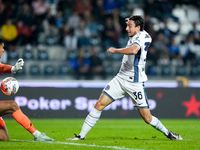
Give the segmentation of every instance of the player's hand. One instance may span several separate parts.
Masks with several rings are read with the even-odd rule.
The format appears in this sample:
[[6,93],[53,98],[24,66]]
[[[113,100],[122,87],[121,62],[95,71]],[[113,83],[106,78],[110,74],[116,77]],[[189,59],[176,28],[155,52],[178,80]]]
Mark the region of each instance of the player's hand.
[[15,65],[11,68],[11,72],[14,73],[15,73],[21,70],[23,65],[24,65],[24,62],[22,58],[18,59],[18,60]]
[[110,47],[107,51],[107,55],[109,55],[111,53],[115,53],[116,52],[116,48]]

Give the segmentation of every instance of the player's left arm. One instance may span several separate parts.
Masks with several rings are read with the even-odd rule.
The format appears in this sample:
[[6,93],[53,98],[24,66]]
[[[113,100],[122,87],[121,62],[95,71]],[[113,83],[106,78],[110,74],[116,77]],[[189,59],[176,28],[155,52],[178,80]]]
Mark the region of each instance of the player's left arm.
[[140,49],[141,48],[137,45],[134,45],[130,47],[123,48],[117,49],[119,48],[110,47],[107,51],[107,55],[109,55],[111,53],[118,53],[128,55],[136,55]]
[[15,73],[21,70],[23,65],[24,65],[24,63],[23,59],[19,58],[21,59],[18,59],[18,60],[14,66],[9,65],[0,63],[0,73],[5,73],[3,74],[11,73]]
[[0,73],[5,73],[3,74],[12,73],[11,70],[12,66],[10,65],[8,65],[0,63]]

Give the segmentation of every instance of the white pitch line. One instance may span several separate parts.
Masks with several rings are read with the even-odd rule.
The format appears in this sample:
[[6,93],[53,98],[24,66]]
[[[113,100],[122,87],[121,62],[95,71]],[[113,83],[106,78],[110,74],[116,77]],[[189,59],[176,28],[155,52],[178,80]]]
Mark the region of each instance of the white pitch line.
[[[111,146],[104,146],[98,145],[92,144],[94,145],[89,144],[85,144],[75,143],[63,142],[56,141],[52,142],[41,142],[44,143],[59,144],[71,145],[80,146],[92,147],[105,148],[113,149],[124,150],[145,150],[143,149],[139,149],[127,148],[123,147]],[[13,139],[9,141],[25,142],[34,142],[36,141],[25,140],[21,140]]]

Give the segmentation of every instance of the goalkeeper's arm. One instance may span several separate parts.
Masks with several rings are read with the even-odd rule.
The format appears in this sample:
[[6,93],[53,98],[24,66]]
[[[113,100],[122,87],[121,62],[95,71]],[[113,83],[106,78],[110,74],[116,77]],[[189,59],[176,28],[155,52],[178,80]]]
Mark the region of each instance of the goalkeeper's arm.
[[13,66],[5,64],[0,63],[0,73],[9,74],[7,73],[12,73],[11,70],[11,69]]
[[18,59],[18,60],[14,66],[8,65],[9,64],[4,64],[0,63],[0,73],[8,74],[9,73],[15,73],[21,70],[23,65],[24,65],[24,63],[23,59],[19,58],[21,59]]
[[15,73],[21,70],[23,65],[24,65],[24,62],[22,58],[18,59],[18,60],[14,66],[12,66],[11,71],[13,73]]

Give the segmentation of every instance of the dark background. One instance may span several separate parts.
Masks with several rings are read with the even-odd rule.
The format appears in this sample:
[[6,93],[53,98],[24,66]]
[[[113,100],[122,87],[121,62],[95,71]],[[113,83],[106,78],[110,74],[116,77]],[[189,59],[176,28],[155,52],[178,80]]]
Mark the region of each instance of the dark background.
[[[27,100],[24,105],[20,104],[22,110],[28,117],[33,118],[85,118],[88,113],[95,103],[101,94],[102,88],[59,88],[29,87],[21,87],[16,95],[11,96],[7,96],[0,92],[1,100],[19,100],[20,97]],[[199,88],[146,88],[146,92],[149,100],[154,101],[157,106],[151,110],[152,115],[154,115],[159,118],[200,118],[200,95]],[[124,100],[126,108],[121,106],[122,100],[117,101],[112,103],[108,108],[104,110],[101,117],[104,118],[140,118],[139,114],[135,108],[133,108],[132,103],[128,95]],[[191,113],[186,117],[187,108],[182,103],[185,101],[190,103],[192,95],[196,97],[196,104],[193,105],[192,108],[196,106],[197,113]],[[60,105],[62,105],[61,100],[66,100],[71,103],[65,108]],[[78,97],[83,97],[80,102],[78,106],[79,110],[77,108],[77,104],[74,100]],[[46,101],[45,107],[41,107],[41,101]],[[4,117],[8,118],[12,117],[11,115],[7,115]],[[31,106],[37,106],[31,109],[30,110]],[[37,104],[38,106],[34,105]]]

